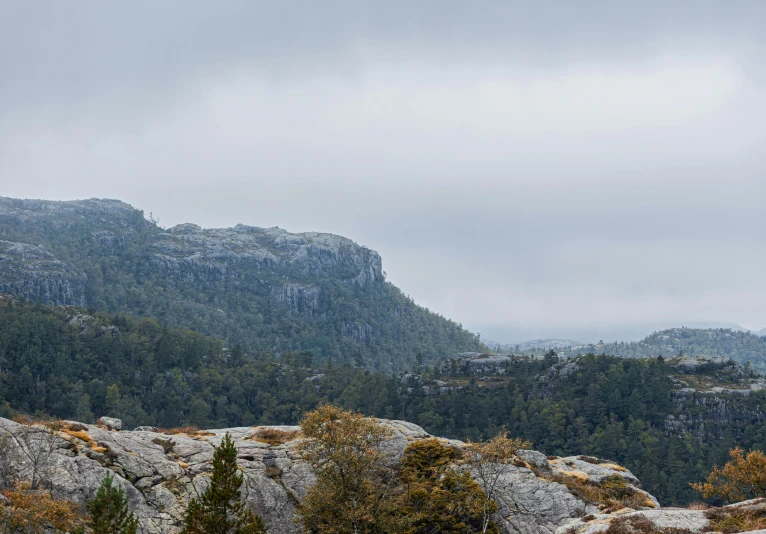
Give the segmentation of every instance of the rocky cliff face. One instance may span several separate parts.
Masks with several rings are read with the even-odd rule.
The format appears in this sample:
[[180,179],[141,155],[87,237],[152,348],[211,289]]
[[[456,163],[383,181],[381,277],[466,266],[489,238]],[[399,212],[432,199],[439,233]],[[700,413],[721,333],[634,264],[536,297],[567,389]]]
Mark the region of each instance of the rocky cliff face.
[[24,243],[0,240],[0,292],[18,295],[26,299],[56,305],[64,305],[85,306],[85,291],[86,275],[61,261],[43,247]]
[[699,391],[687,388],[673,392],[672,398],[675,414],[668,415],[665,424],[666,431],[671,434],[678,435],[689,433],[700,439],[707,440],[723,439],[728,432],[744,429],[753,424],[766,421],[766,414],[763,410],[763,404],[760,399],[753,399],[751,403],[741,397],[749,397],[751,390],[722,388],[722,391]]
[[243,275],[229,266],[239,263],[258,269],[268,269],[306,276],[332,276],[363,286],[383,280],[381,258],[377,253],[358,245],[349,239],[330,234],[312,233],[293,234],[278,228],[262,228],[240,225],[233,228],[217,229],[204,229],[189,223],[173,227],[167,232],[159,233],[153,245],[155,252],[152,256],[152,261],[168,270],[173,275],[184,281],[205,281],[218,280],[228,277],[240,279]]
[[[101,426],[66,423],[56,429],[20,424],[0,418],[0,434],[13,436],[2,453],[15,467],[17,476],[32,478],[33,472],[49,481],[56,494],[81,502],[91,499],[105,474],[111,470],[125,490],[132,508],[140,518],[141,532],[145,534],[178,533],[188,499],[204,490],[209,480],[213,451],[227,431],[235,438],[240,466],[244,475],[243,494],[250,508],[263,516],[270,533],[276,534],[301,532],[295,520],[295,506],[315,479],[312,470],[296,452],[298,427],[249,427],[167,434],[147,428],[119,432],[119,421],[103,419]],[[672,523],[696,532],[708,526],[702,514],[685,510],[661,509],[656,499],[641,489],[635,476],[623,467],[590,457],[548,458],[537,451],[519,451],[518,461],[503,467],[498,512],[494,519],[504,533],[598,532],[606,529],[611,521],[628,514],[646,516],[661,525]],[[398,458],[409,443],[430,437],[421,427],[401,421],[382,421],[393,433],[383,449],[392,459]],[[634,507],[600,505],[587,499],[581,487],[601,488],[616,481]],[[267,444],[261,437],[276,434],[289,440],[279,444]],[[48,450],[50,454],[24,454],[22,448]],[[461,442],[444,440],[452,446],[463,447]]]

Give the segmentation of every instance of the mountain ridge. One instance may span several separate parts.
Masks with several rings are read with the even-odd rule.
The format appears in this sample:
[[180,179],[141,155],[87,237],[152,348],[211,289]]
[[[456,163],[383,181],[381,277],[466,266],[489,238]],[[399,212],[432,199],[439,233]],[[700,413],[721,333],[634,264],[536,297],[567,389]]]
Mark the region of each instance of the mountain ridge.
[[111,198],[70,201],[21,200],[0,197],[0,291],[53,304],[84,306],[97,310],[155,317],[171,326],[183,326],[221,338],[252,353],[310,351],[320,360],[333,359],[340,363],[355,361],[374,369],[407,369],[420,353],[425,361],[435,361],[451,353],[482,348],[480,340],[458,324],[421,307],[385,279],[380,254],[345,237],[319,232],[291,233],[279,228],[263,228],[240,224],[232,228],[206,229],[188,222],[165,230],[129,204]]
[[566,358],[581,354],[591,353],[598,354],[609,354],[626,357],[672,357],[680,355],[714,358],[720,357],[729,358],[742,364],[749,362],[753,367],[761,372],[766,371],[766,337],[760,335],[751,331],[715,328],[703,329],[681,327],[667,329],[655,332],[637,342],[624,342],[588,344],[566,348],[558,353]]

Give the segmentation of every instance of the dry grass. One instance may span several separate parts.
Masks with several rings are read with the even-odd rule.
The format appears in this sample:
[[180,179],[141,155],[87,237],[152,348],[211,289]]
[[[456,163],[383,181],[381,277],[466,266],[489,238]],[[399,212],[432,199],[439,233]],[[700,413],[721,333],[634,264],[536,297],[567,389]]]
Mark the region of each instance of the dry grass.
[[606,463],[602,464],[599,464],[600,466],[601,467],[609,469],[620,472],[627,472],[627,469],[619,465],[611,463]]
[[617,464],[608,461],[604,461],[594,457],[586,456],[582,455],[578,457],[578,459],[585,462],[605,468],[621,472],[627,472],[627,469]]
[[78,439],[85,442],[87,444],[92,448],[94,444],[93,438],[88,434],[86,430],[77,430],[63,429],[62,432],[67,435]]
[[[109,444],[105,442],[98,442],[96,446],[100,448],[105,450],[99,451],[109,458],[113,460],[117,458],[118,454],[110,448]],[[94,449],[95,451],[95,446]]]
[[692,531],[684,529],[668,528],[660,528],[654,525],[654,523],[645,517],[640,515],[626,517],[621,517],[612,521],[606,533],[609,534],[682,534],[691,533]]
[[186,435],[191,437],[200,436],[213,436],[216,434],[201,430],[195,427],[189,426],[184,427],[164,428],[158,428],[155,432],[168,435]]
[[588,503],[598,506],[607,514],[627,507],[632,509],[651,508],[655,506],[644,493],[640,492],[629,486],[625,480],[617,474],[602,480],[599,485],[575,475],[571,477],[571,473],[560,472],[553,475],[553,480],[566,486],[575,496]]
[[246,439],[263,442],[273,446],[277,446],[301,437],[301,433],[298,431],[291,431],[274,428],[257,428],[253,434]]
[[711,506],[706,503],[697,501],[698,502],[693,502],[686,507],[690,510],[706,510],[710,508],[710,507]]
[[766,529],[766,501],[738,507],[713,508],[706,510],[705,515],[708,519],[713,530],[719,532],[726,534],[756,530]]
[[63,429],[80,430],[85,430],[87,427],[78,423],[73,423],[65,422],[60,419],[34,419],[26,415],[18,414],[13,417],[12,420],[17,423],[32,426],[37,426],[46,428],[52,431],[58,431]]

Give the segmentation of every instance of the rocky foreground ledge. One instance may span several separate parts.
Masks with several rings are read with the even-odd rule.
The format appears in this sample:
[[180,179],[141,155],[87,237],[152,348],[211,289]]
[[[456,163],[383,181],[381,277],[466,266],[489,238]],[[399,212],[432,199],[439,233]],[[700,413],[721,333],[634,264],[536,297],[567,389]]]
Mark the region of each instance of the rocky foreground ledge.
[[[119,425],[109,419],[99,426],[68,422],[52,429],[38,425],[26,425],[0,418],[0,435],[11,436],[0,455],[13,460],[23,478],[31,478],[34,470],[51,483],[54,494],[80,502],[93,498],[101,480],[109,470],[116,473],[115,480],[124,487],[132,508],[140,519],[140,531],[144,534],[178,533],[188,500],[203,491],[209,479],[214,448],[228,431],[234,438],[244,479],[242,490],[249,506],[264,519],[269,532],[278,534],[301,532],[295,521],[295,506],[314,482],[312,470],[298,455],[296,445],[300,437],[299,428],[291,426],[247,427],[207,430],[184,429],[162,432],[145,426],[130,432],[115,430]],[[616,464],[586,456],[559,458],[529,450],[519,452],[517,462],[503,467],[502,489],[495,521],[504,533],[604,533],[614,521],[639,520],[658,529],[681,529],[700,533],[708,527],[708,520],[702,510],[662,509],[655,498],[641,489],[638,479],[628,470]],[[381,420],[393,432],[384,447],[393,458],[400,457],[410,442],[432,437],[417,425],[401,421]],[[21,447],[36,449],[44,454],[25,455]],[[464,447],[462,441],[444,440],[455,447]],[[617,504],[610,498],[615,495],[622,500]]]

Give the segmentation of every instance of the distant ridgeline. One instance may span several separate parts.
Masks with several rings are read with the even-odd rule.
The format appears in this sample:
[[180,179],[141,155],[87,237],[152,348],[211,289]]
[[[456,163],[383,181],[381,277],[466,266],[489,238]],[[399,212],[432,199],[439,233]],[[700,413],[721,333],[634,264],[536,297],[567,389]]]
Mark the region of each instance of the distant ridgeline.
[[766,371],[766,337],[749,332],[724,329],[673,328],[653,333],[641,341],[561,346],[556,350],[560,356],[569,357],[589,353],[641,358],[662,356],[667,358],[679,356],[704,357],[711,359],[722,358],[729,358],[744,365],[748,360],[752,367],[760,372]]
[[352,364],[316,363],[309,352],[282,353],[278,359],[265,353],[251,358],[236,348],[227,350],[221,341],[184,328],[167,328],[154,319],[86,312],[75,307],[47,306],[4,295],[0,300],[0,417],[10,418],[19,413],[91,422],[103,415],[121,418],[128,429],[137,426],[221,428],[269,424],[296,424],[304,413],[328,402],[374,416],[412,421],[436,435],[459,439],[487,437],[505,428],[512,434],[532,441],[536,449],[555,455],[583,454],[612,459],[631,469],[663,505],[686,503],[698,498],[687,483],[702,480],[714,464],[723,465],[730,447],[766,449],[766,379],[729,360],[712,361],[692,358],[622,358],[590,355],[561,361],[552,353],[537,358],[485,353],[464,353],[435,366],[414,366],[415,372],[404,375],[370,371]]
[[332,359],[339,364],[352,361],[371,369],[394,370],[409,368],[419,353],[428,362],[455,352],[482,349],[478,338],[455,323],[416,305],[413,301],[385,279],[379,254],[340,236],[317,233],[292,234],[278,228],[265,229],[241,225],[224,229],[204,229],[188,223],[165,230],[145,219],[143,213],[120,201],[96,199],[66,202],[0,198],[0,291],[49,304],[86,307],[92,310],[157,318],[164,325],[190,328],[217,337],[252,354],[307,350],[318,360]]

